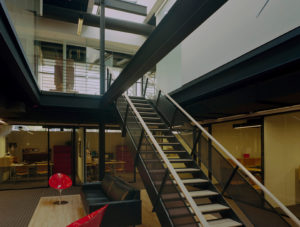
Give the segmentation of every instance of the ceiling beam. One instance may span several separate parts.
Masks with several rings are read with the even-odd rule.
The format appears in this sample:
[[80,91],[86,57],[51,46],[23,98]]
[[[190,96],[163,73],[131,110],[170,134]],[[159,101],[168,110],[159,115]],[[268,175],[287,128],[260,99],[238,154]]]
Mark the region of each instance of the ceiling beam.
[[[1,51],[0,58],[0,65],[3,71],[0,76],[2,84],[0,94],[4,90],[6,94],[9,98],[16,98],[20,101],[25,101],[31,104],[35,104],[39,102],[39,89],[28,61],[22,48],[21,44],[13,27],[13,23],[9,18],[9,13],[7,10],[4,2],[0,1],[0,47]],[[13,89],[8,88],[7,84],[10,84],[13,83]]]
[[[117,0],[110,0],[105,2],[105,6],[108,8],[109,8],[121,11],[126,12],[143,16],[147,16],[147,7],[142,5],[140,5],[133,3]],[[94,0],[94,4],[96,5],[100,5],[101,0]]]
[[[91,14],[85,12],[58,7],[46,4],[44,6],[44,14],[43,12],[44,17],[58,20],[77,24],[79,16],[83,16],[83,25],[95,27],[100,27],[100,16]],[[107,17],[109,18],[105,18],[105,28],[125,32],[146,36],[150,35],[150,33],[154,30],[154,26],[146,24],[132,22]]]
[[156,0],[155,4],[153,6],[147,15],[144,21],[144,23],[149,23],[149,22],[154,15],[155,17],[155,15],[162,6],[162,5],[166,3],[166,1],[164,0]]
[[120,74],[119,76],[106,93],[103,98],[103,104],[107,104],[113,101],[125,91],[148,71],[153,67],[174,48],[208,18],[224,4],[228,0],[216,0],[212,1],[202,0],[177,0],[167,14],[152,33],[129,63]]

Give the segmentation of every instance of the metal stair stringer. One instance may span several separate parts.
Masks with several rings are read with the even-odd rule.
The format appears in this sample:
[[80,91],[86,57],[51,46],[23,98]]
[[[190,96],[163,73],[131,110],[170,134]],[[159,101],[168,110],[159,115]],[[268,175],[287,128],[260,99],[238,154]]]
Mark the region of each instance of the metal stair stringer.
[[[198,178],[187,179],[183,179],[183,182],[189,190],[189,194],[197,203],[197,209],[205,214],[207,226],[213,226],[223,222],[226,223],[225,226],[242,226],[240,221],[222,197],[208,180],[197,165],[192,158],[176,139],[170,130],[164,123],[159,115],[148,101],[143,98],[131,98],[131,102],[149,128],[161,148],[168,155],[178,156],[175,158],[167,160],[173,165],[184,165],[184,168],[178,168],[174,170],[178,173],[183,175],[188,174]],[[127,107],[123,107],[123,113],[126,108],[126,115],[122,114],[121,101],[119,97],[118,109],[122,118],[132,142],[136,145],[135,150],[137,151],[136,162],[141,176],[145,185],[151,201],[155,208],[160,220],[164,221],[171,218],[170,226],[196,226],[200,225],[199,221],[189,204],[184,198],[183,193],[178,193],[178,186],[176,180],[166,172],[166,168],[163,168],[162,159],[157,153],[152,140],[148,138],[149,134],[144,134],[144,138],[138,140],[134,138],[131,133],[134,132],[133,127],[141,126],[141,122],[137,121],[137,116],[128,116],[128,107],[124,98],[123,102]],[[165,150],[165,147],[172,147],[173,149]],[[160,218],[162,213],[167,214]],[[171,142],[167,141],[174,140]]]

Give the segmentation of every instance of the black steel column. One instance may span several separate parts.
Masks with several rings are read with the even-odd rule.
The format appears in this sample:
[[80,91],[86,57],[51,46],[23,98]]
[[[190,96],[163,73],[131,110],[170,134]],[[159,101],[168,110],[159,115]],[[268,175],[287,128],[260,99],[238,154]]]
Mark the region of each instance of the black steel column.
[[[47,140],[48,153],[48,180],[50,177],[51,168],[50,163],[51,157],[50,142],[50,135],[49,126],[48,129],[47,135],[48,141]],[[48,183],[48,188],[49,186],[49,181]]]
[[264,159],[265,161],[264,146],[264,118],[262,119],[261,132],[261,180],[262,184],[264,184],[264,180],[265,168],[265,163]]
[[[209,180],[212,180],[212,143],[211,139],[208,139],[208,176]],[[208,125],[208,130],[209,134],[213,135],[212,134],[212,125],[210,125],[212,124]]]
[[101,0],[101,6],[100,25],[100,64],[100,94],[104,94],[105,92],[105,0]]
[[105,173],[105,126],[102,122],[100,125],[99,123],[99,178],[100,182],[104,177]]
[[72,159],[72,177],[73,185],[76,185],[76,174],[77,170],[76,165],[77,154],[76,149],[76,129],[74,128],[72,128],[71,138],[72,144],[71,161]]
[[83,173],[84,178],[83,180],[85,184],[87,180],[87,173],[86,158],[86,128],[84,128],[83,131]]

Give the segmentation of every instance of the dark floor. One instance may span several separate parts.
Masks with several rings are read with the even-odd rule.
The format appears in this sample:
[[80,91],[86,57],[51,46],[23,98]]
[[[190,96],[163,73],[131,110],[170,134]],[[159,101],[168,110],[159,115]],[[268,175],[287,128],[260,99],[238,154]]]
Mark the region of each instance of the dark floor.
[[[0,191],[0,227],[27,227],[33,214],[36,207],[39,201],[40,197],[47,196],[57,196],[58,192],[51,188],[42,188],[38,189],[14,190]],[[79,194],[80,190],[80,187],[72,187],[63,191],[63,195]]]
[[[0,184],[0,227],[26,227],[29,223],[36,207],[39,201],[40,197],[47,196],[54,196],[59,195],[57,191],[51,188],[47,188],[48,183],[47,180],[33,181],[22,181],[10,182],[10,181]],[[128,182],[132,182],[133,178],[133,173],[121,173],[119,172],[115,174],[121,178]],[[80,194],[80,187],[72,187],[63,191],[63,195]],[[130,183],[135,187],[143,190],[144,186],[139,174],[137,174],[135,183]],[[6,189],[18,189],[16,190],[4,190]],[[36,187],[44,187],[42,188],[34,188]]]

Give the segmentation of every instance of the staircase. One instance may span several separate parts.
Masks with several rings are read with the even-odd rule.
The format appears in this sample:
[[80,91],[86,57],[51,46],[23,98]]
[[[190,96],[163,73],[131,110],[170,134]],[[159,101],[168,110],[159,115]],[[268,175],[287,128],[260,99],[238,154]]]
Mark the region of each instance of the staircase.
[[[159,145],[178,174],[189,193],[196,203],[199,210],[204,216],[210,226],[242,226],[241,222],[211,182],[207,178],[196,163],[173,134],[169,127],[164,123],[159,115],[150,103],[144,98],[137,97],[130,98],[132,103],[148,127]],[[140,157],[144,163],[152,179],[151,180],[160,193],[161,201],[164,205],[170,219],[167,226],[199,226],[199,222],[178,188],[174,179],[168,173],[165,178],[165,168],[162,159],[153,152],[153,146],[150,140],[146,134],[141,142],[139,152]],[[127,125],[135,123],[133,118],[127,118]],[[156,205],[154,197],[154,205]]]
[[[123,129],[132,145],[132,149],[135,153],[135,162],[145,186],[151,201],[160,221],[162,226],[218,226],[222,227],[237,226],[246,226],[244,222],[256,226],[290,226],[273,208],[248,182],[239,172],[237,167],[232,166],[211,144],[200,132],[196,138],[197,143],[193,142],[188,149],[183,137],[179,133],[188,131],[186,125],[191,123],[181,114],[178,118],[178,108],[171,107],[169,102],[159,97],[155,100],[147,100],[142,97],[129,97],[125,95],[117,99],[117,108],[123,121]],[[199,142],[205,148],[200,155],[195,148]],[[213,171],[216,165],[212,163],[212,159],[218,162],[219,170]],[[213,175],[218,183],[212,181],[212,175]],[[242,213],[243,223],[240,217]]]

